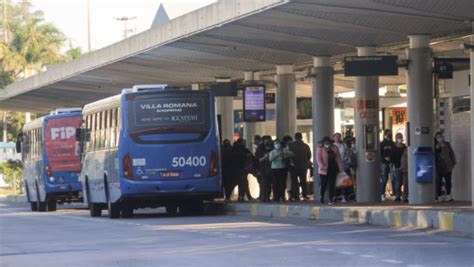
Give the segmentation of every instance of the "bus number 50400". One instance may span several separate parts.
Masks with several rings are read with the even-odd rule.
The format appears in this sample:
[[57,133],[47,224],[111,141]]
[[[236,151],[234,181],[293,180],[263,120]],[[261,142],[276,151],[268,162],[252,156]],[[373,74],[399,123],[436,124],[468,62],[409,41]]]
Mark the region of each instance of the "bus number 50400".
[[206,166],[207,161],[205,156],[198,157],[196,156],[194,157],[173,157],[172,160],[172,167],[193,167]]

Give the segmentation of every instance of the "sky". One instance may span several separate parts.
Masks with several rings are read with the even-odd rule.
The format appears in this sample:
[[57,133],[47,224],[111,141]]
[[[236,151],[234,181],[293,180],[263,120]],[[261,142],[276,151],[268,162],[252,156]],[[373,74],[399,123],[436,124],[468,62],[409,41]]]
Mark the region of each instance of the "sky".
[[[137,0],[90,0],[91,44],[92,50],[96,50],[121,40],[123,37],[124,23],[113,18],[122,17],[135,17],[137,18],[128,22],[128,28],[134,29],[136,33],[149,29],[160,4],[162,2],[171,20],[174,18],[215,2],[215,0]],[[33,7],[43,11],[47,22],[52,22],[70,39],[73,45],[81,47],[83,51],[87,51],[87,0],[32,0]]]

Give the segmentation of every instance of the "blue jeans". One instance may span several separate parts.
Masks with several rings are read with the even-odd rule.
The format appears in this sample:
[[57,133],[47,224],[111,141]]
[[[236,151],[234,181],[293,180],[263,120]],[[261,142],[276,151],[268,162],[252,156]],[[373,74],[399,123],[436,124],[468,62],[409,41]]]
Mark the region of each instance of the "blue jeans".
[[391,169],[390,164],[381,163],[381,172],[380,176],[381,186],[381,195],[385,195],[386,191],[386,185],[388,181],[389,175],[392,177],[390,177],[391,179],[392,191],[396,190],[395,189],[395,181],[393,175],[389,173],[391,173]]

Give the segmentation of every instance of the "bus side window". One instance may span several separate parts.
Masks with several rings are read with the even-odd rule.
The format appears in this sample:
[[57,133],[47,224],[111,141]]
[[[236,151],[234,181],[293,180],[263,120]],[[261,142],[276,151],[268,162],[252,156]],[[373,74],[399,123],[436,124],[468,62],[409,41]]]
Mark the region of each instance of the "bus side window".
[[115,147],[115,143],[116,127],[116,121],[115,116],[116,111],[115,109],[111,109],[110,112],[110,138],[109,144],[110,142],[110,147]]
[[115,142],[117,147],[118,147],[120,139],[121,125],[121,110],[119,106],[117,109],[116,107],[116,137]]
[[95,150],[96,136],[96,115],[95,113],[91,115],[92,124],[91,137],[91,141],[90,145],[91,151],[93,151]]
[[[91,126],[91,116],[90,114],[86,116],[86,136],[88,132],[90,135],[92,127]],[[88,152],[90,151],[90,138],[87,140],[83,142],[86,142],[85,147],[85,151]]]
[[100,117],[101,115],[101,121],[100,128],[101,126],[100,137],[100,148],[104,148],[105,146],[105,127],[106,111],[102,111]]
[[104,111],[104,144],[104,148],[109,148],[109,135],[110,137],[109,130],[110,130],[109,123],[110,123],[109,116],[109,111],[107,110],[108,111]]

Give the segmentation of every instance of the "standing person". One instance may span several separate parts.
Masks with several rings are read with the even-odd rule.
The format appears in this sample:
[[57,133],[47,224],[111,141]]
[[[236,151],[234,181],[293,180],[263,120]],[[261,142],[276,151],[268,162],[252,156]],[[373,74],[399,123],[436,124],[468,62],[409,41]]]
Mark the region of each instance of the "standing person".
[[341,133],[335,133],[333,136],[334,144],[338,149],[341,156],[341,157],[345,155],[345,150],[346,148],[343,142]]
[[253,140],[252,149],[252,153],[254,156],[258,148],[262,143],[262,137],[259,135],[255,135]]
[[[345,148],[344,153],[342,157],[343,158],[344,170],[347,174],[353,178],[353,181],[355,181],[356,163],[356,159],[355,142],[354,138],[345,138],[344,141]],[[341,189],[342,198],[341,202],[346,202],[346,199],[355,199],[354,188],[354,184],[352,187]]]
[[273,150],[274,146],[272,140],[270,136],[264,136],[262,139],[262,144],[257,150],[255,155],[259,163],[260,175],[262,179],[260,186],[260,200],[267,203],[270,199],[273,177],[271,163],[269,160],[269,153]]
[[[445,141],[442,133],[438,131],[435,135],[435,146],[436,168],[436,182],[437,200],[440,201],[446,200],[447,201],[454,201],[451,195],[452,181],[452,170],[456,164],[456,160],[454,152],[449,142]],[[442,182],[443,178],[445,183],[445,192],[446,196],[443,195],[442,188]]]
[[[381,178],[380,176],[381,184],[381,200],[385,202],[386,185],[389,177],[390,169],[390,164],[391,160],[392,150],[395,144],[392,139],[392,132],[389,128],[384,131],[384,140],[380,143],[381,159]],[[392,192],[396,186],[394,182],[393,177],[391,177],[392,187]]]
[[[285,159],[285,163],[287,167],[287,169],[285,181],[283,184],[283,189],[285,200],[286,196],[287,188],[290,188],[290,192],[288,192],[288,195],[291,196],[291,178],[294,172],[295,168],[293,155],[291,152],[291,156]],[[288,150],[289,151],[290,146],[293,142],[293,140],[291,136],[287,135],[283,137],[282,142],[282,146]]]
[[409,191],[408,184],[408,149],[405,149],[402,156],[401,163],[401,168],[400,166],[402,178],[403,191],[402,196],[402,201],[407,203],[408,201],[408,195]]
[[395,202],[400,202],[402,195],[401,188],[403,184],[403,178],[402,174],[401,165],[402,158],[404,153],[407,148],[403,141],[403,133],[396,133],[396,142],[392,149],[390,161],[391,161],[391,174],[395,182],[395,186],[393,189],[395,196]]
[[270,152],[269,157],[271,164],[272,171],[274,180],[273,181],[273,200],[277,202],[282,202],[286,200],[284,195],[285,191],[285,187],[287,176],[287,166],[286,159],[290,158],[292,153],[288,149],[284,147],[284,143],[277,140],[275,142],[274,149]]
[[330,138],[326,136],[322,139],[321,144],[318,148],[316,153],[317,153],[318,172],[320,176],[321,180],[321,198],[320,200],[323,205],[324,201],[324,197],[327,187],[329,191],[329,204],[333,204],[335,195],[335,187],[336,177],[338,173],[344,170],[342,161],[341,156],[337,147],[332,143]]
[[233,183],[232,179],[232,175],[234,171],[232,162],[233,160],[233,153],[232,146],[229,140],[227,138],[223,141],[221,153],[222,161],[222,176],[225,195],[225,199],[226,201],[230,201],[231,195],[233,188],[232,183]]
[[237,179],[236,183],[234,183],[238,185],[238,201],[244,201],[245,194],[248,200],[252,200],[248,184],[248,178],[247,180],[248,173],[246,169],[246,164],[247,158],[251,152],[246,148],[245,141],[239,138],[233,145],[233,157],[232,161],[234,165],[234,171],[235,179]]
[[307,144],[303,142],[302,138],[302,134],[298,132],[295,135],[295,141],[291,144],[289,149],[294,155],[293,161],[295,166],[291,175],[291,200],[299,200],[299,187],[301,186],[303,200],[307,200],[307,171],[310,165],[311,156],[311,152],[310,148]]

